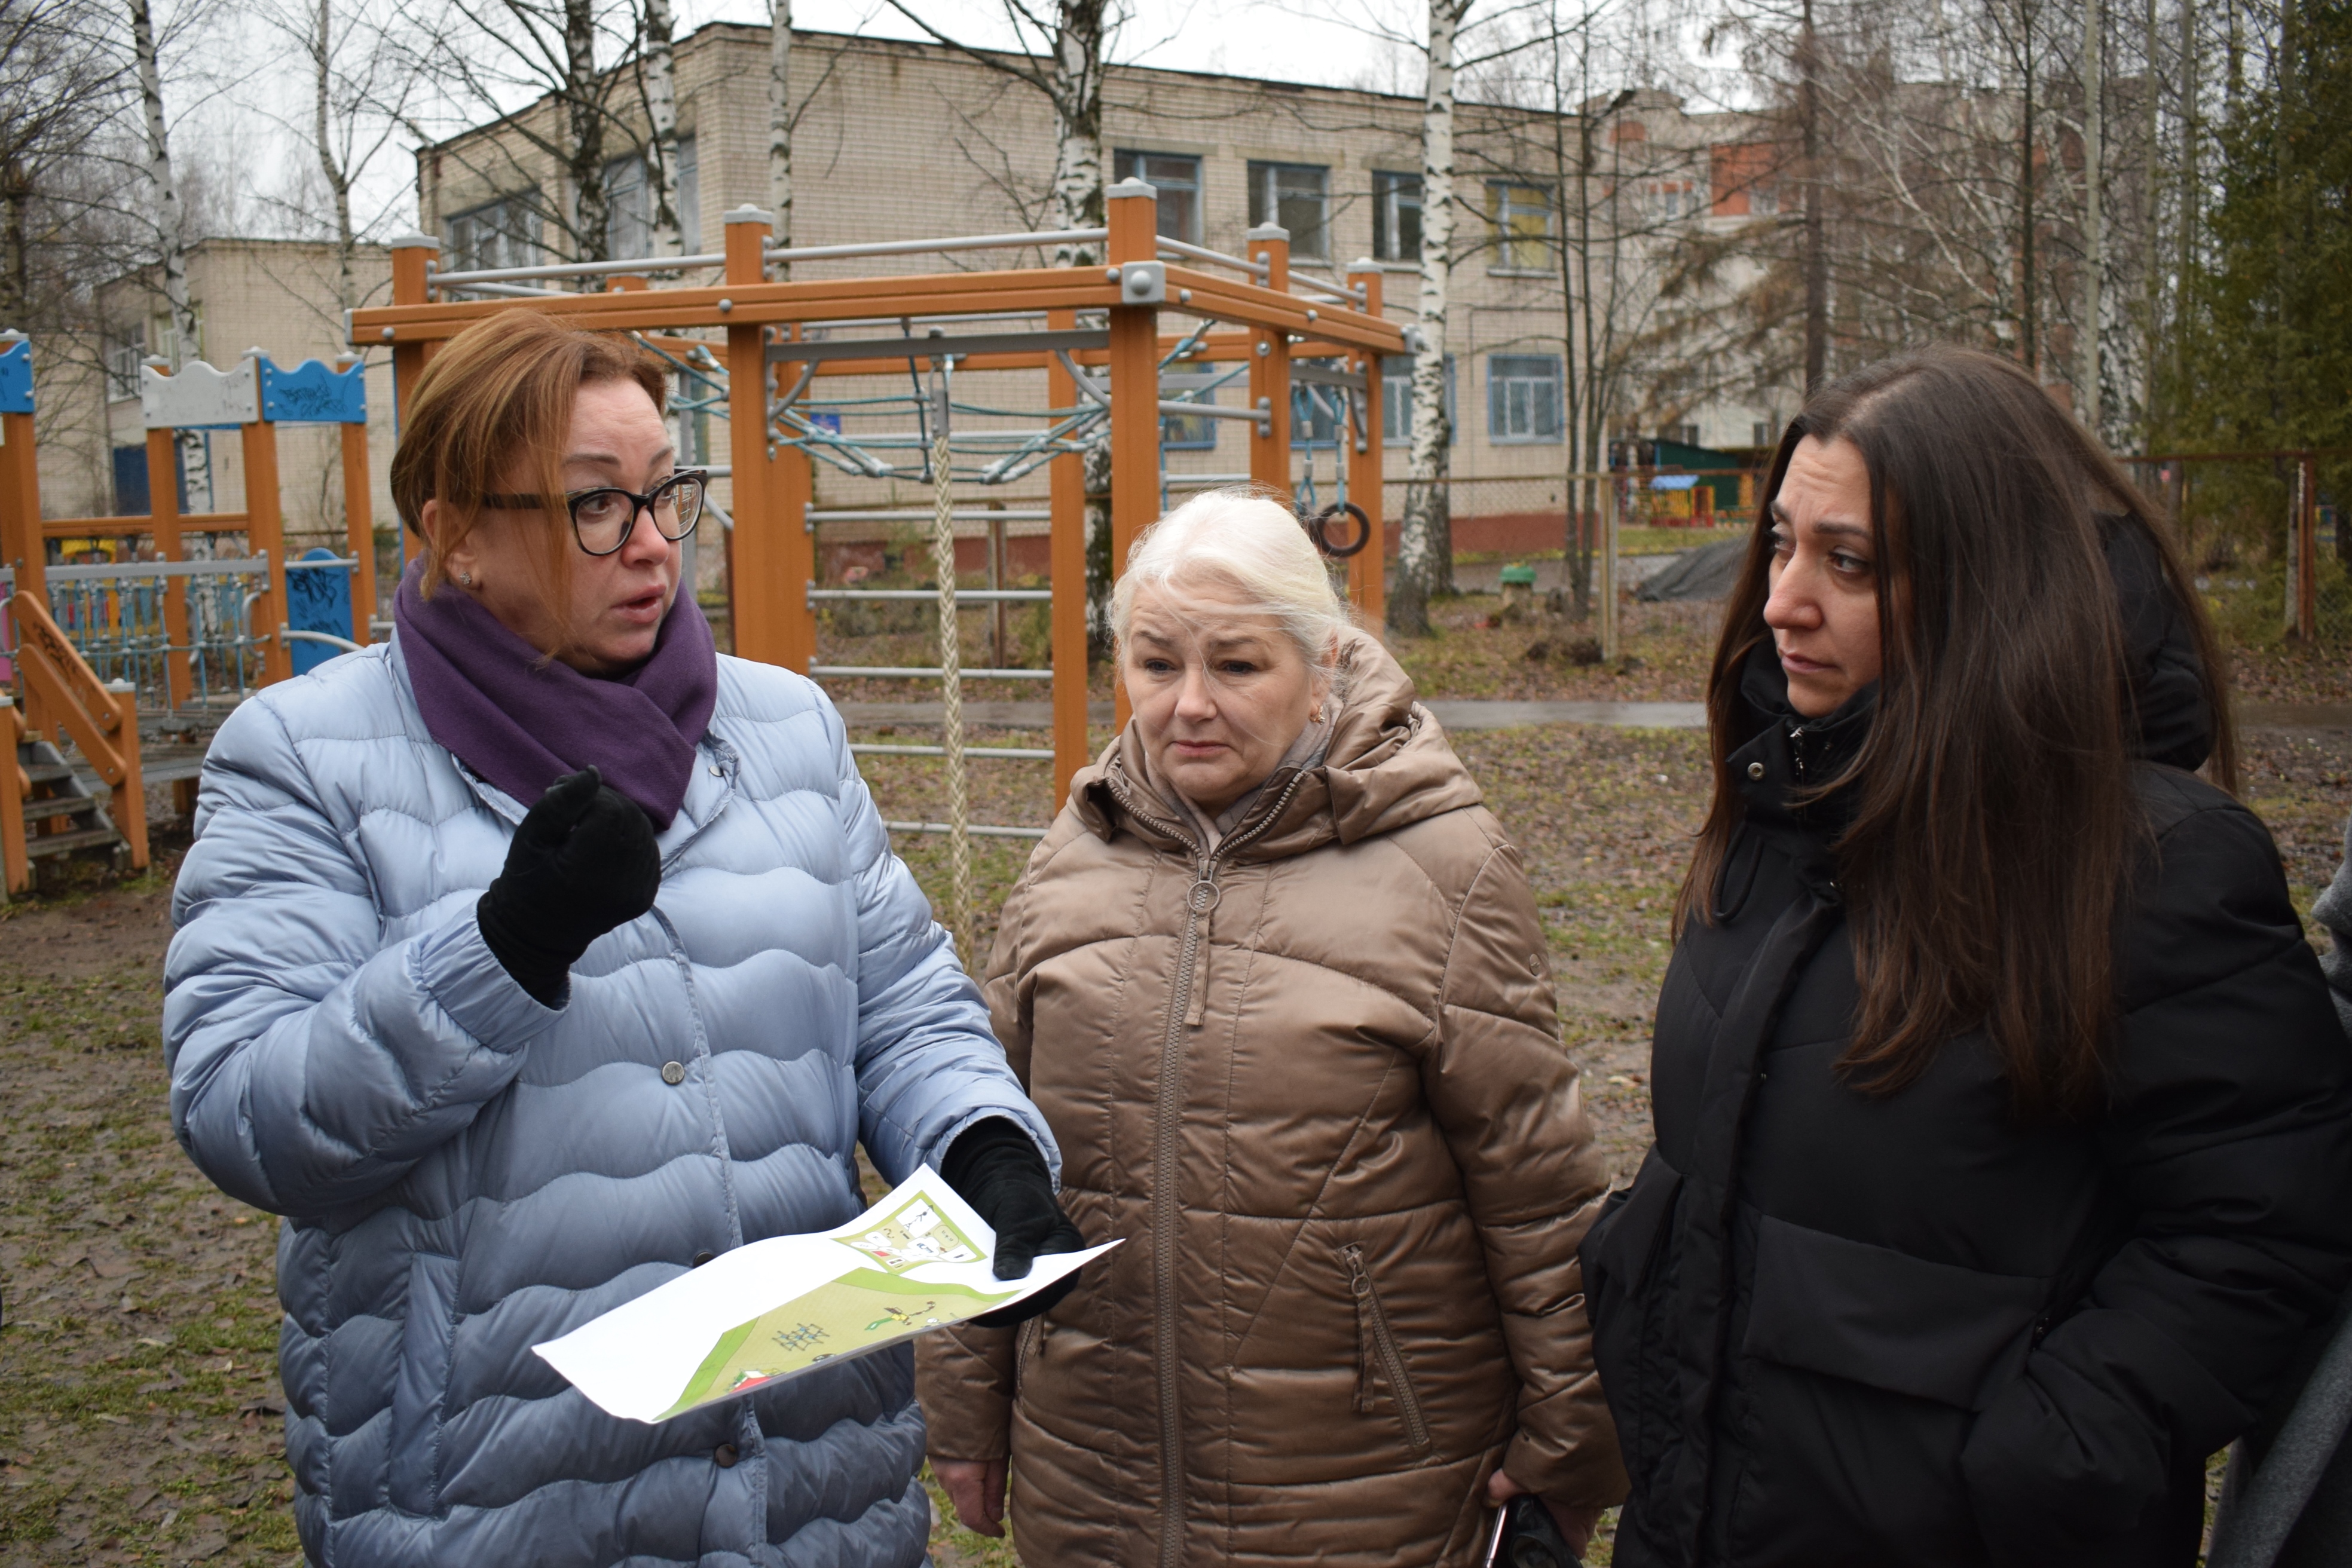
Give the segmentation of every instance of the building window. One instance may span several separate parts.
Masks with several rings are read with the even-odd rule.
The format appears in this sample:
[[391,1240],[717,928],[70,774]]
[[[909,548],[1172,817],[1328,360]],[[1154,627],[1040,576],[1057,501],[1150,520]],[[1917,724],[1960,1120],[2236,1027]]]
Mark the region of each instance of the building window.
[[535,265],[540,261],[539,221],[531,196],[512,196],[479,206],[448,219],[446,240],[449,271],[468,271]]
[[[604,176],[607,204],[606,252],[611,260],[651,256],[655,214],[643,156],[634,154],[607,163]],[[699,245],[698,162],[695,138],[680,138],[673,151],[671,205],[677,219],[683,254],[694,252]]]
[[1760,216],[1779,214],[1776,149],[1769,143],[1734,143],[1714,145],[1709,152],[1712,215],[1718,217]]
[[1118,181],[1139,178],[1154,187],[1156,194],[1156,231],[1159,235],[1202,245],[1202,160],[1196,156],[1120,149],[1114,152],[1114,178]]
[[[1219,420],[1209,416],[1165,415],[1162,422],[1162,445],[1170,451],[1213,451],[1217,445]],[[1218,400],[1213,385],[1225,378],[1226,371],[1165,371],[1160,379],[1166,402],[1196,401],[1214,405]]]
[[1496,232],[1496,259],[1491,270],[1501,272],[1548,272],[1551,264],[1552,213],[1548,187],[1496,181],[1486,184],[1487,216]]
[[[1410,442],[1412,432],[1412,382],[1414,360],[1410,354],[1382,357],[1382,437],[1384,445],[1402,445]],[[1450,353],[1444,359],[1444,405],[1448,424],[1450,446],[1458,438],[1459,422],[1456,413],[1454,358]]]
[[1759,448],[1778,445],[1778,425],[1768,422],[1755,422],[1751,423],[1752,445]]
[[1561,437],[1561,361],[1555,355],[1494,355],[1489,357],[1488,415],[1489,439],[1496,444],[1556,442]]
[[1374,172],[1374,256],[1382,261],[1418,261],[1421,248],[1422,175],[1412,173]]
[[1328,259],[1328,171],[1325,167],[1252,162],[1249,165],[1249,222],[1253,227],[1273,223],[1288,230],[1292,256],[1315,259]]
[[143,325],[135,322],[118,329],[107,351],[107,395],[110,401],[124,401],[141,396],[140,371],[145,356],[147,336]]
[[1695,180],[1688,178],[1670,178],[1639,182],[1635,188],[1637,206],[1648,221],[1671,222],[1688,216],[1700,215],[1705,199]]

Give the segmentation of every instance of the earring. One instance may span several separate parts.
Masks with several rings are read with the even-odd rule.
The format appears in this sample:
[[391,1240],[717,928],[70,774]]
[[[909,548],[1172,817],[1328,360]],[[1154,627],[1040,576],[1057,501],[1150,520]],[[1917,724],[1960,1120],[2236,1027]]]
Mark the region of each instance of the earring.
[[462,585],[469,589],[474,586],[475,580],[472,574],[468,572],[461,572],[458,578]]
[[1318,703],[1310,716],[1310,722],[1320,724],[1324,716],[1324,707],[1322,704]]

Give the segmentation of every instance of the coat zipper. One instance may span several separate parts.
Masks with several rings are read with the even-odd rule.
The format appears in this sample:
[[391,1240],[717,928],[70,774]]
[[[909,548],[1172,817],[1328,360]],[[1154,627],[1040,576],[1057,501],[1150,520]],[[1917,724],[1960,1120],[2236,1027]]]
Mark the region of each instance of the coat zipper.
[[1366,1354],[1367,1340],[1377,1355],[1395,1398],[1410,1445],[1417,1454],[1425,1454],[1432,1445],[1426,1420],[1377,1291],[1371,1280],[1360,1244],[1350,1243],[1341,1250],[1349,1270],[1349,1285],[1356,1305],[1360,1364],[1357,1405],[1360,1413],[1369,1413],[1372,1406],[1370,1357]]
[[1182,1046],[1198,951],[1201,919],[1222,901],[1217,874],[1225,857],[1264,834],[1279,818],[1307,773],[1296,772],[1265,812],[1246,829],[1222,841],[1214,850],[1204,852],[1198,840],[1178,824],[1139,810],[1118,774],[1109,775],[1110,789],[1125,811],[1185,845],[1196,860],[1195,879],[1187,893],[1187,915],[1168,1008],[1156,1095],[1151,1221],[1155,1308],[1155,1367],[1160,1414],[1161,1510],[1160,1559],[1163,1568],[1175,1568],[1181,1560],[1188,1500],[1183,1470],[1174,1274],[1177,1219],[1176,1176],[1179,1155]]

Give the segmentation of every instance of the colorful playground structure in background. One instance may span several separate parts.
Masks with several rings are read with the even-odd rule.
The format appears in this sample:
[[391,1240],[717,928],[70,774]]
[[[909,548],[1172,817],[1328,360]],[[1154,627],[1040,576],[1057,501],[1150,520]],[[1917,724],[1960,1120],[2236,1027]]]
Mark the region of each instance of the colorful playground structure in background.
[[[1239,256],[1159,236],[1153,188],[1130,180],[1108,190],[1104,228],[775,250],[769,214],[746,206],[727,214],[721,254],[442,273],[437,241],[417,235],[393,241],[394,303],[349,313],[352,343],[390,349],[397,408],[441,341],[497,311],[543,309],[588,329],[628,333],[672,365],[683,452],[697,419],[728,418],[727,462],[703,464],[730,484],[730,506],[711,510],[727,534],[734,651],[825,679],[938,682],[945,710],[940,747],[855,747],[943,758],[950,820],[889,826],[949,835],[958,934],[971,936],[970,836],[1034,837],[1042,829],[965,821],[965,761],[1052,759],[1056,806],[1087,756],[1087,454],[1108,450],[1109,558],[1116,570],[1137,535],[1184,489],[1249,481],[1297,505],[1368,621],[1382,614],[1381,357],[1406,350],[1405,329],[1382,319],[1379,265],[1354,263],[1339,284],[1293,277],[1286,230],[1253,228]],[[6,424],[0,452],[0,553],[17,631],[0,630],[0,657],[17,651],[24,724],[37,741],[67,730],[89,763],[110,743],[130,748],[113,789],[117,821],[137,821],[136,714],[226,703],[368,638],[375,591],[362,388],[355,359],[281,371],[256,350],[230,370],[152,363],[142,376],[150,475],[171,476],[178,430],[236,428],[245,444],[246,509],[181,517],[169,478],[152,484],[152,516],[41,520],[34,466],[29,346],[16,338],[0,366]],[[285,561],[277,491],[276,424],[341,423],[349,557]],[[828,665],[816,662],[820,602],[936,601],[940,664],[929,666]],[[818,528],[866,520],[931,528],[933,587],[898,590],[819,586]],[[1048,524],[1047,588],[958,589],[955,524],[1013,518]],[[1052,750],[962,747],[961,684],[974,679],[1050,683]],[[1049,669],[961,667],[958,607],[1021,601],[1050,606]],[[1105,263],[770,282],[772,269],[865,256],[944,255],[1096,247]],[[1215,420],[1247,427],[1246,472],[1171,473],[1162,450],[1163,423]],[[47,540],[149,540],[110,560],[47,566]],[[1044,469],[1044,506],[971,505]],[[873,486],[876,504],[814,506],[815,465],[829,468],[828,497]],[[1043,401],[970,392],[1007,386],[1003,371],[1042,374]],[[0,819],[11,890],[24,886],[24,832]],[[36,790],[0,789],[0,815],[42,805]],[[654,271],[719,274],[716,283],[652,286]],[[243,553],[205,559],[186,544],[234,539]],[[1246,389],[1241,407],[1214,401],[1227,383]],[[905,391],[860,385],[903,373]],[[908,486],[927,491],[928,507],[902,504]],[[143,824],[130,854],[145,862]]]

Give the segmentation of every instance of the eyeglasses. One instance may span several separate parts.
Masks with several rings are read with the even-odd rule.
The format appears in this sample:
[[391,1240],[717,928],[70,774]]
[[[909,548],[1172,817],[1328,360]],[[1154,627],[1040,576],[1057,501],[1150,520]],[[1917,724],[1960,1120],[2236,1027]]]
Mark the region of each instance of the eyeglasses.
[[[583,551],[596,558],[618,552],[632,532],[639,511],[650,512],[660,536],[675,543],[694,532],[703,506],[709,475],[699,470],[680,470],[646,495],[614,486],[600,486],[568,492],[565,497],[575,538]],[[482,497],[483,506],[502,509],[538,510],[543,507],[542,497],[519,495],[489,495]]]

